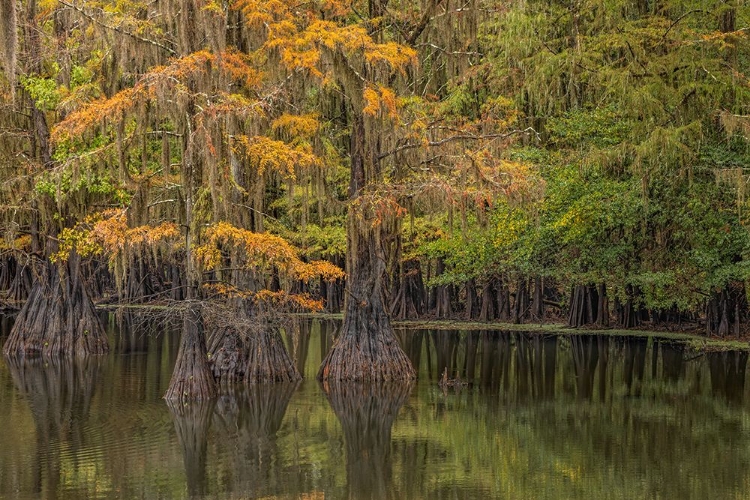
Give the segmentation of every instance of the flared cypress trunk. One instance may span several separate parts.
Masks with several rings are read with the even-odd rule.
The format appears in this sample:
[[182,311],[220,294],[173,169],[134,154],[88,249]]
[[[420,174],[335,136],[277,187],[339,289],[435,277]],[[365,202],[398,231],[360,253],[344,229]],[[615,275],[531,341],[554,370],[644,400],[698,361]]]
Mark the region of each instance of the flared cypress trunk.
[[217,387],[208,360],[206,343],[203,331],[202,317],[198,305],[190,304],[184,314],[181,341],[179,350],[169,387],[164,397],[165,399],[175,401],[184,401],[210,399],[217,395]]
[[301,375],[288,352],[279,331],[279,327],[270,323],[264,316],[263,312],[253,314],[251,307],[247,304],[238,303],[229,311],[230,319],[216,319],[220,323],[208,341],[208,359],[214,376],[221,386],[242,381],[249,384],[283,382],[295,382],[301,380]]
[[42,274],[34,284],[29,297],[19,314],[3,349],[4,354],[12,356],[17,355],[39,355],[45,356],[68,355],[82,356],[107,353],[109,349],[108,340],[96,313],[94,306],[86,290],[84,281],[80,271],[80,258],[72,252],[67,263],[56,265],[48,263],[42,267]]
[[266,327],[260,331],[252,333],[247,340],[248,348],[248,359],[245,371],[245,380],[247,384],[277,382],[295,382],[303,379],[288,353],[278,329],[271,327]]
[[374,178],[378,178],[376,159],[366,158],[364,117],[355,113],[353,117],[351,140],[351,163],[350,202],[347,219],[347,283],[343,326],[337,341],[322,363],[318,375],[318,379],[370,381],[403,380],[415,379],[416,374],[408,358],[398,343],[386,311],[383,294],[383,281],[386,263],[382,242],[383,225],[375,221],[373,194],[368,191]]
[[227,326],[216,329],[209,338],[207,345],[208,358],[214,378],[221,387],[227,387],[244,380],[248,359],[247,343],[237,328]]

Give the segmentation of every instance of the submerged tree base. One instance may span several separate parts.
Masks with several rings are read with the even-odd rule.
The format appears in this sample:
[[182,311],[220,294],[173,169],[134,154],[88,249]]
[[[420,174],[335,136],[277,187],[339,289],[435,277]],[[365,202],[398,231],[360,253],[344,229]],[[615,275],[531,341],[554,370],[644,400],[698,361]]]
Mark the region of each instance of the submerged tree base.
[[301,380],[302,378],[287,351],[278,330],[270,329],[242,334],[235,327],[223,327],[216,331],[209,340],[208,353],[213,374],[220,386],[224,387],[231,384],[244,381],[249,384],[261,383],[294,382]]
[[393,331],[390,321],[385,313],[366,314],[363,307],[355,314],[348,314],[344,321],[341,334],[321,365],[318,375],[318,380],[353,381],[370,382],[414,380],[417,375],[409,359],[401,347]]
[[106,353],[109,349],[108,340],[96,313],[94,305],[85,289],[79,267],[77,258],[73,258],[61,269],[49,265],[45,267],[43,275],[34,283],[29,298],[21,310],[16,320],[3,349],[4,354],[9,356],[24,355],[52,356],[70,354],[81,356]]
[[215,329],[209,340],[208,355],[213,373],[220,386],[225,387],[233,383],[244,381],[249,384],[285,382],[297,382],[303,378],[289,355],[279,331],[279,325],[262,314],[254,316],[247,311],[247,305],[239,303],[217,315],[216,311],[213,312],[214,318],[208,322],[213,323]]
[[184,401],[210,399],[215,397],[218,393],[217,388],[208,360],[206,344],[203,332],[202,316],[197,305],[190,305],[184,314],[182,336],[179,350],[171,381],[164,398],[173,401]]

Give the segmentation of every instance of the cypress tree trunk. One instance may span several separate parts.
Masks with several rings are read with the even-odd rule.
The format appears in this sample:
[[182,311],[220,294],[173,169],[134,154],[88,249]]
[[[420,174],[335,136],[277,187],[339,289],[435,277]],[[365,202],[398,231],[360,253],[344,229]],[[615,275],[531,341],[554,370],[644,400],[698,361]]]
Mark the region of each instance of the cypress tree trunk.
[[592,285],[576,285],[571,290],[570,307],[568,315],[568,326],[573,327],[579,327],[592,324],[596,322],[599,316],[599,310],[600,302],[596,288]]
[[72,251],[67,263],[56,265],[49,263],[43,266],[41,275],[34,284],[29,298],[21,310],[3,349],[4,355],[41,355],[45,356],[68,355],[84,356],[92,354],[102,354],[108,352],[109,344],[92,302],[85,288],[83,278],[80,271],[80,258]]
[[244,380],[248,361],[248,351],[246,343],[238,330],[230,325],[216,329],[209,338],[207,345],[208,358],[214,378],[222,388],[227,388],[236,383]]
[[425,303],[425,290],[423,282],[420,261],[417,259],[409,259],[401,263],[400,275],[396,281],[398,284],[398,290],[394,297],[391,306],[391,315],[396,318],[401,319],[415,319],[419,317],[424,313]]
[[383,226],[373,220],[371,201],[367,200],[373,179],[378,177],[376,159],[366,157],[364,117],[354,112],[351,139],[351,165],[350,202],[347,219],[347,285],[342,330],[334,346],[322,363],[318,375],[319,379],[368,381],[407,380],[415,378],[415,372],[408,358],[398,343],[386,311],[383,294],[383,281],[386,262],[382,246]]
[[598,286],[598,299],[597,310],[598,312],[596,321],[596,325],[600,327],[609,327],[609,303],[606,291],[606,284],[601,282]]
[[273,325],[268,319],[268,313],[252,309],[250,304],[239,302],[228,310],[212,311],[216,318],[207,320],[216,327],[208,342],[208,357],[214,377],[222,386],[241,381],[251,384],[257,383],[294,382],[301,380],[301,375],[289,354],[281,337],[278,326]]
[[543,299],[544,295],[544,284],[541,276],[536,276],[534,279],[534,288],[532,302],[532,318],[536,321],[542,321],[544,318],[544,303]]
[[217,395],[217,389],[208,360],[205,338],[203,332],[202,316],[197,304],[190,304],[184,314],[180,347],[170,384],[164,398],[168,400],[182,402],[193,400],[211,399]]
[[483,287],[481,295],[481,304],[479,316],[479,321],[489,321],[496,317],[495,306],[497,300],[492,280],[488,280]]
[[280,382],[296,382],[303,379],[287,351],[278,329],[271,327],[267,327],[259,331],[251,334],[247,340],[248,348],[248,360],[245,372],[245,381],[250,384],[257,383]]

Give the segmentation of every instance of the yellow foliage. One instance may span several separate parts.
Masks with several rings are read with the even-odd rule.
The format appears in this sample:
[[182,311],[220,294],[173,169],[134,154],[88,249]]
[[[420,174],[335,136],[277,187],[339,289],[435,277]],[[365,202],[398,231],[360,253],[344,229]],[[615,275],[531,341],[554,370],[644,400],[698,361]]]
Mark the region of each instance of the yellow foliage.
[[292,138],[310,138],[317,134],[320,128],[317,114],[293,115],[285,113],[271,123],[272,129],[276,132],[283,132],[287,134]]
[[262,136],[251,137],[243,136],[236,136],[233,148],[235,153],[243,156],[256,168],[258,176],[262,176],[267,171],[276,172],[285,177],[291,179],[296,179],[295,168],[310,168],[321,164],[319,158],[311,152],[311,148],[303,144],[292,146],[282,141],[278,141]]

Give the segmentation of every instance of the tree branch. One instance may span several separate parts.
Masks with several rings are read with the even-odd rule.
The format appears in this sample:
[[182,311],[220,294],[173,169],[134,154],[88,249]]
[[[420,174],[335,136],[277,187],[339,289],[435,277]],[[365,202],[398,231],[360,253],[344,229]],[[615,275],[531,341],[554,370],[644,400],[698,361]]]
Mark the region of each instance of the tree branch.
[[459,134],[436,141],[430,141],[427,143],[407,143],[387,152],[383,153],[378,156],[378,161],[403,151],[414,149],[420,147],[437,147],[452,142],[463,140],[469,140],[502,139],[516,135],[534,133],[539,139],[539,133],[532,127],[527,127],[525,130],[515,129],[503,134],[484,134],[480,135],[465,133],[467,134]]
[[105,28],[113,31],[117,33],[129,36],[136,40],[158,47],[166,51],[173,56],[177,53],[171,48],[155,40],[149,39],[124,29],[120,26],[115,26],[107,24],[94,16],[94,15],[84,10],[83,7],[79,6],[72,2],[67,0],[59,0],[59,3],[76,11],[91,21]]

